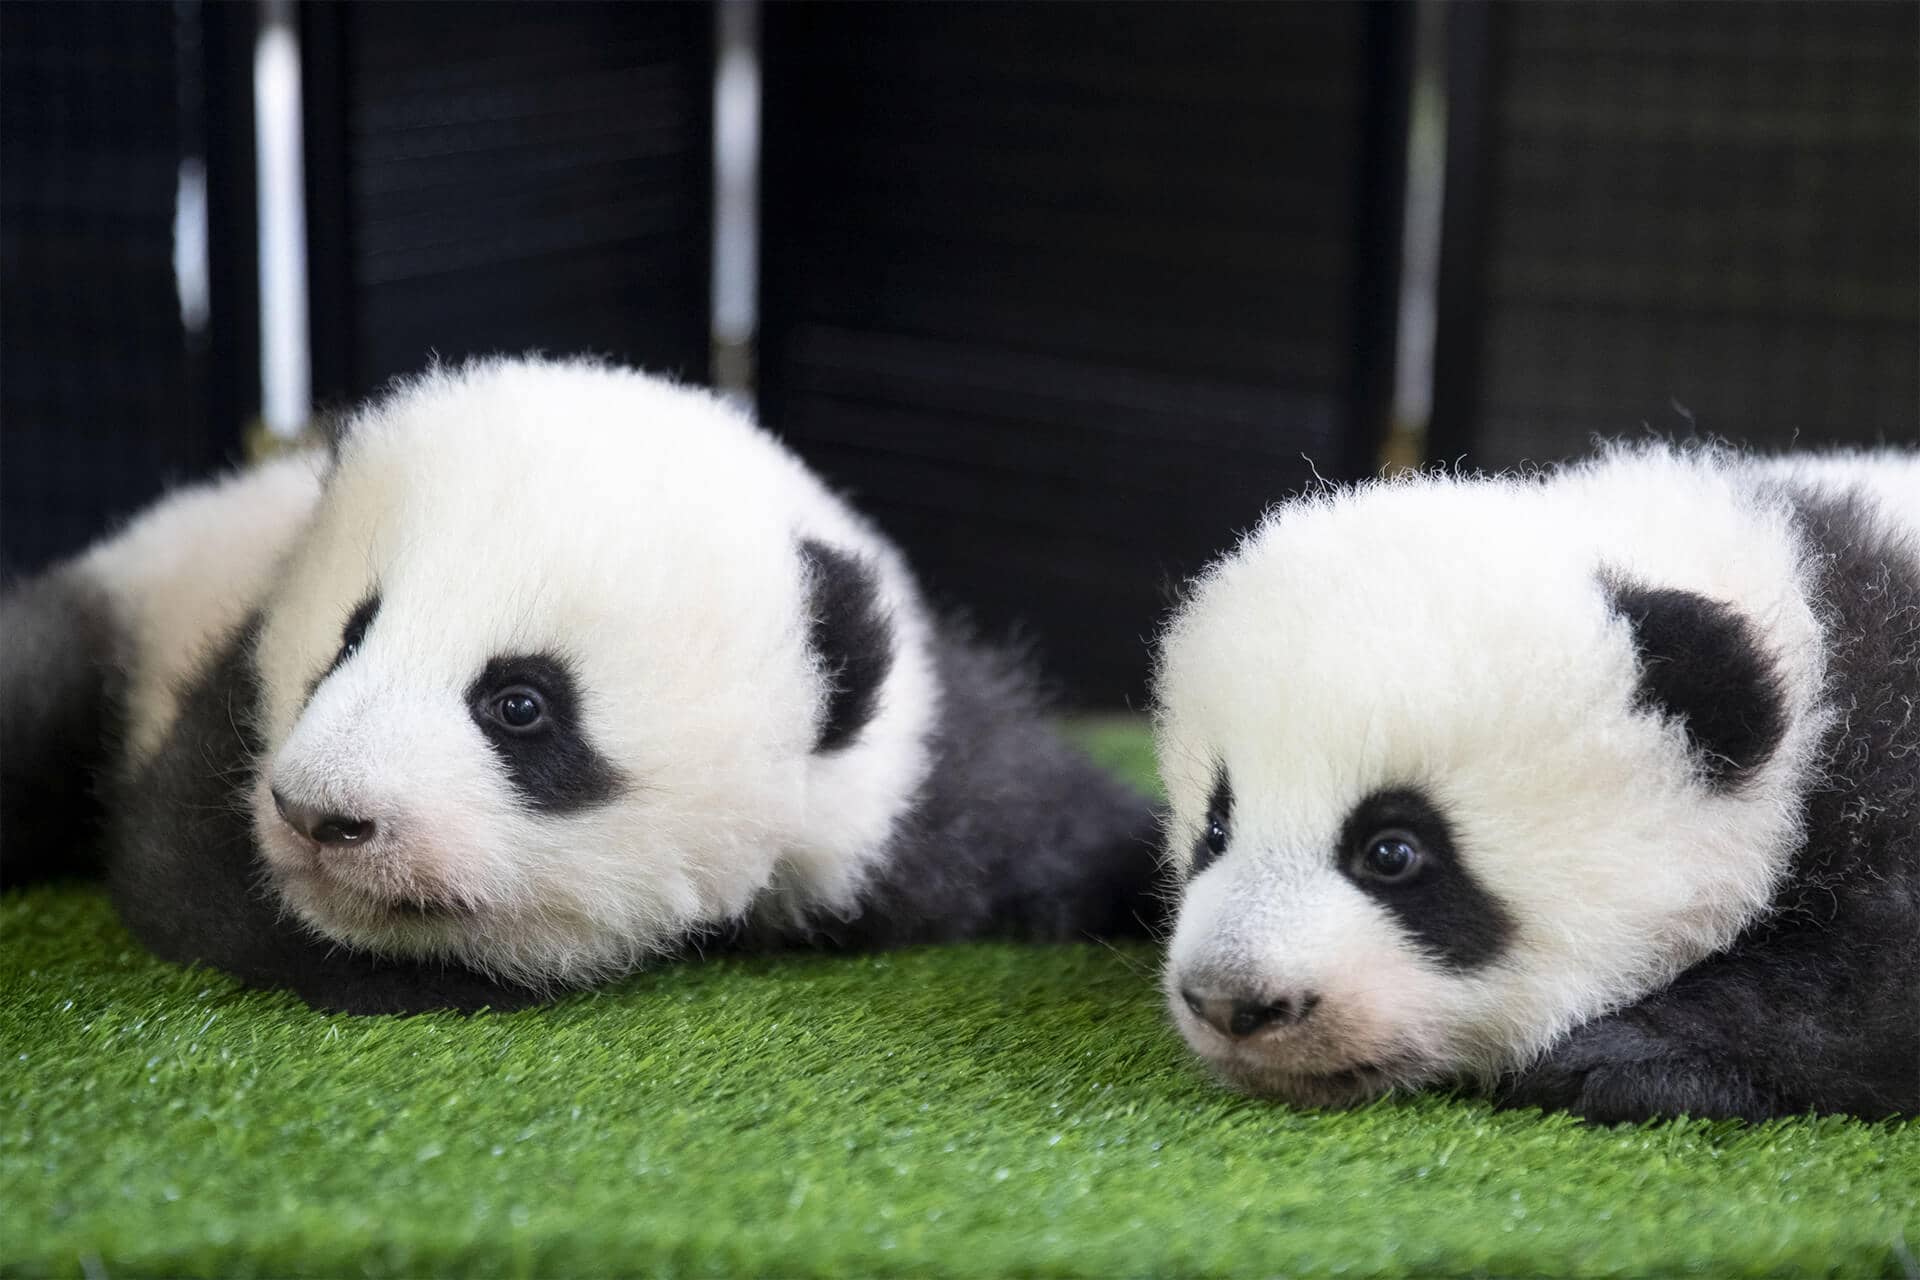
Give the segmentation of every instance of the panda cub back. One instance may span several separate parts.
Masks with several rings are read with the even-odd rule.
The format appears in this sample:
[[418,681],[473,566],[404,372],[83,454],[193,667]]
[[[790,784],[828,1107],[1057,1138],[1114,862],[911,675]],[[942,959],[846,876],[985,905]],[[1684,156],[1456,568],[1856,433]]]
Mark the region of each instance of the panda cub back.
[[0,883],[9,884],[93,870],[103,818],[96,782],[118,756],[140,761],[151,755],[178,714],[180,693],[214,645],[253,611],[281,557],[303,527],[317,498],[325,456],[308,450],[171,493],[76,559],[0,593],[0,798],[4,798],[4,854],[0,854]]
[[[128,923],[163,956],[208,962],[333,1007],[370,1010],[509,1003],[601,980],[700,939],[897,941],[1001,931],[1055,936],[1130,928],[1152,903],[1146,803],[1095,771],[1041,726],[1037,705],[1017,680],[955,682],[956,664],[994,662],[932,617],[898,551],[766,433],[710,396],[621,369],[586,363],[498,360],[428,372],[365,408],[341,432],[311,510],[238,625],[204,658],[150,751],[129,751],[108,793],[110,882]],[[1055,915],[1004,898],[1005,884],[1037,874]],[[1075,816],[1071,830],[1014,827],[1036,808]],[[947,727],[967,721],[981,730],[958,743]]]
[[[1884,765],[1920,750],[1920,724],[1891,725],[1866,762],[1849,745],[1874,736],[1869,710],[1920,701],[1919,469],[1907,454],[1763,465],[1727,452],[1626,448],[1539,479],[1426,475],[1317,493],[1286,504],[1194,584],[1163,637],[1156,678],[1158,752],[1172,802],[1169,854],[1185,878],[1165,977],[1171,1011],[1190,1044],[1233,1083],[1310,1104],[1348,1103],[1395,1087],[1458,1079],[1601,1116],[1691,1111],[1757,1115],[1809,1105],[1874,1112],[1912,1104],[1920,1088],[1887,1045],[1920,1047],[1913,1004],[1884,985],[1884,974],[1914,976],[1915,781]],[[1811,878],[1823,886],[1907,885],[1894,919],[1843,893],[1827,894],[1863,931],[1830,946],[1792,926]],[[1791,991],[1808,1011],[1798,1042],[1712,1010]],[[1871,1046],[1839,1025],[1857,1013],[1869,1019]],[[1877,584],[1832,567],[1879,563]],[[1833,995],[1872,989],[1864,1012]],[[1863,810],[1894,819],[1846,827]],[[1851,856],[1810,862],[1838,842]]]

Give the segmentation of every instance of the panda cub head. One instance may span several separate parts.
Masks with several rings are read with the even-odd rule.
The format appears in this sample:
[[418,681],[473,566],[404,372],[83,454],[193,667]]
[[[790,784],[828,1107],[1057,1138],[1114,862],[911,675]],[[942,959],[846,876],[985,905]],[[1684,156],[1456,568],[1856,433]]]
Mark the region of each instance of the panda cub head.
[[[381,954],[444,958],[534,985],[588,982],[757,908],[800,913],[847,906],[928,766],[923,744],[934,696],[916,592],[895,551],[771,438],[710,396],[620,369],[583,363],[493,361],[427,373],[366,409],[344,429],[315,514],[267,602],[256,649],[265,747],[249,803],[271,886],[299,919],[328,938]],[[759,901],[778,877],[777,905]]]
[[1157,749],[1171,801],[1169,858],[1184,880],[1164,981],[1174,1021],[1193,1048],[1233,1084],[1308,1105],[1348,1104],[1402,1085],[1490,1078],[1524,1063],[1574,1024],[1642,995],[1731,938],[1765,906],[1797,838],[1797,787],[1820,724],[1812,706],[1820,678],[1817,623],[1793,588],[1796,552],[1788,519],[1735,493],[1708,457],[1620,455],[1609,465],[1647,473],[1613,493],[1608,464],[1545,481],[1472,481],[1432,475],[1307,497],[1282,507],[1195,583],[1163,638],[1156,677]]

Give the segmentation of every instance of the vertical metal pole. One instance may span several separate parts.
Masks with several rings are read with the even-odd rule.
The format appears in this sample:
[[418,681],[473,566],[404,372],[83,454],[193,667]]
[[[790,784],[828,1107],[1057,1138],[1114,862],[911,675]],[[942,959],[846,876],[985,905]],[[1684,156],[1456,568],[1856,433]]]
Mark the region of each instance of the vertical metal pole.
[[257,186],[259,323],[262,417],[267,430],[280,439],[296,435],[307,423],[311,406],[307,260],[300,54],[293,0],[262,0],[253,61]]
[[715,388],[731,399],[750,406],[754,398],[754,345],[758,306],[760,123],[760,13],[758,0],[723,0],[715,6],[716,66],[713,88],[713,181],[711,314],[712,372]]

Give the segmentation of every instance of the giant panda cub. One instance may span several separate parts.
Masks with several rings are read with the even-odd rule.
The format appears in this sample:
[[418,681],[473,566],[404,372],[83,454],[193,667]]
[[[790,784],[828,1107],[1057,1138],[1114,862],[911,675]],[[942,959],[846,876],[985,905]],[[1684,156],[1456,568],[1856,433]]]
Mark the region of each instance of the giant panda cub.
[[1143,931],[1157,902],[1151,809],[1053,736],[1018,668],[932,617],[898,551],[771,437],[709,395],[602,364],[495,359],[413,378],[350,419],[321,463],[297,459],[168,499],[109,542],[11,596],[3,612],[7,756],[6,806],[8,863],[49,842],[46,795],[81,810],[71,765],[93,741],[114,743],[103,765],[108,887],[127,925],[162,957],[213,964],[253,984],[288,987],[321,1007],[364,1012],[509,1005],[602,980],[691,945],[896,944],[999,933],[1043,939]]
[[1426,474],[1310,494],[1281,506],[1191,586],[1164,633],[1156,667],[1157,750],[1172,804],[1170,856],[1184,877],[1164,978],[1173,1019],[1193,1049],[1232,1084],[1308,1105],[1339,1105],[1434,1081],[1483,1086],[1500,1098],[1614,1120],[1663,1115],[1762,1117],[1811,1109],[1873,1116],[1920,1110],[1920,455],[1891,452],[1765,462],[1718,448],[1622,448],[1545,476],[1478,478]]

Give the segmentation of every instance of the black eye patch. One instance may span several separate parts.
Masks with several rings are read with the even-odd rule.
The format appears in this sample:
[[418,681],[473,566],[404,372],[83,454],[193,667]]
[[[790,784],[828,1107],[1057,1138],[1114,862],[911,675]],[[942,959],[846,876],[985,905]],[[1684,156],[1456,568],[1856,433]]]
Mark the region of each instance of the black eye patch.
[[596,749],[584,731],[577,680],[565,661],[548,653],[494,657],[468,688],[466,696],[472,718],[505,767],[513,786],[530,806],[544,813],[567,814],[608,802],[625,788],[621,772]]
[[1449,969],[1468,970],[1484,965],[1501,955],[1514,931],[1513,919],[1501,902],[1478,882],[1462,861],[1449,823],[1429,798],[1415,787],[1379,790],[1360,802],[1347,816],[1335,855],[1339,869],[1354,884],[1387,909],[1427,953]]
[[331,674],[356,654],[364,641],[366,633],[379,612],[381,601],[381,595],[377,591],[370,594],[357,605],[348,617],[342,629],[341,645],[328,669],[321,678]]
[[1226,769],[1222,766],[1216,770],[1214,786],[1201,832],[1195,844],[1190,865],[1190,875],[1197,875],[1225,853],[1230,839],[1233,808],[1233,793]]
[[363,643],[367,632],[379,611],[382,597],[376,590],[363,599],[350,613],[343,626],[340,646],[326,669],[307,683],[304,701],[310,702],[321,683],[357,654]]

